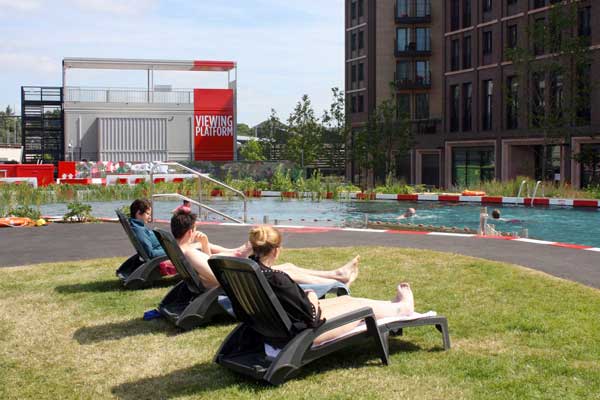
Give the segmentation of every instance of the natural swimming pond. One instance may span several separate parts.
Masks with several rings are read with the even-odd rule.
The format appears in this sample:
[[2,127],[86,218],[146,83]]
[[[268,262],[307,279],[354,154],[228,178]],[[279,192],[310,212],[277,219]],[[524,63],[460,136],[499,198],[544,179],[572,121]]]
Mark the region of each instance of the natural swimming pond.
[[[265,216],[273,223],[295,225],[342,226],[361,226],[367,214],[369,221],[392,222],[409,207],[416,208],[417,214],[413,217],[403,221],[415,224],[477,229],[479,225],[480,204],[464,203],[389,201],[341,201],[325,200],[317,202],[306,200],[283,200],[279,198],[261,198],[248,200],[248,218],[250,223],[262,223]],[[547,207],[530,207],[497,204],[488,206],[488,212],[495,208],[500,210],[504,221],[491,221],[499,232],[519,232],[527,228],[530,238],[600,247],[600,212],[598,208]],[[241,219],[242,215],[242,205],[241,201],[212,198],[206,204],[220,211]],[[114,210],[131,202],[125,201],[112,202],[86,202],[93,206],[93,216],[115,218]],[[154,217],[158,219],[169,219],[171,211],[180,203],[176,201],[157,201],[155,204]],[[46,204],[41,206],[42,215],[63,215],[67,212],[66,204]],[[220,220],[220,217],[211,215],[209,221]]]

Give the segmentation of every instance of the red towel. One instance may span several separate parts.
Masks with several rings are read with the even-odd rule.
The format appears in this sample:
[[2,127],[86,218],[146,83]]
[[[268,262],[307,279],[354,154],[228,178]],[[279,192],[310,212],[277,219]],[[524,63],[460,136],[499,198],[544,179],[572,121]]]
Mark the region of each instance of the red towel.
[[159,264],[159,270],[161,275],[164,276],[175,275],[177,272],[174,266],[170,260],[166,260],[168,261],[164,261]]

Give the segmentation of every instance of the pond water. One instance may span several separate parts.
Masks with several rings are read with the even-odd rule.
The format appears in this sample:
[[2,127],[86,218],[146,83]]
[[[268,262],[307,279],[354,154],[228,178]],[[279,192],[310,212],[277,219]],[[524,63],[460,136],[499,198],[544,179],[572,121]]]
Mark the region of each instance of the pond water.
[[[335,201],[283,200],[279,198],[261,198],[248,200],[248,223],[263,223],[265,216],[272,223],[291,225],[346,226],[363,226],[366,214],[369,221],[395,222],[395,218],[405,212],[410,206],[418,210],[415,216],[402,222],[438,226],[478,229],[481,204],[463,203],[389,201]],[[498,231],[519,233],[526,228],[530,238],[600,247],[600,211],[596,208],[548,207],[527,207],[515,205],[492,205],[487,207],[489,213],[495,208],[500,210],[503,221],[491,221]],[[220,211],[240,219],[242,218],[242,201],[212,198],[206,204]],[[93,216],[115,218],[114,210],[124,205],[130,205],[130,201],[116,201],[112,202],[86,202],[93,207]],[[155,201],[154,217],[158,219],[169,219],[171,211],[181,203],[179,201]],[[63,215],[67,212],[66,204],[47,204],[41,206],[43,215]],[[208,221],[222,221],[221,217],[209,214]]]

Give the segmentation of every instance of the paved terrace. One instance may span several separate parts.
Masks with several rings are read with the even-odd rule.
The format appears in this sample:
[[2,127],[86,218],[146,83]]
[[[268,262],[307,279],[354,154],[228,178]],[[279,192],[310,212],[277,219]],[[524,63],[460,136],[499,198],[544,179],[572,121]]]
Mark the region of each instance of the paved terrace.
[[[284,246],[288,248],[328,247],[373,246],[382,246],[425,249],[460,254],[524,266],[600,289],[600,253],[586,250],[565,248],[522,242],[465,237],[418,235],[420,234],[401,234],[311,229],[299,229],[285,228]],[[52,262],[82,260],[109,257],[125,257],[133,254],[133,248],[120,225],[116,223],[82,224],[60,224],[56,223],[42,228],[12,228],[0,229],[0,267],[16,266]],[[228,226],[207,224],[199,228],[207,233],[211,241],[226,246],[237,246],[247,239],[248,226]]]

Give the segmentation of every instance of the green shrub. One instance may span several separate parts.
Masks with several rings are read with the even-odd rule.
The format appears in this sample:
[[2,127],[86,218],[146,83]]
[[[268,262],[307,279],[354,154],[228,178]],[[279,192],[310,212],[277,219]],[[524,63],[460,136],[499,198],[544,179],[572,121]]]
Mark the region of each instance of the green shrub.
[[29,218],[33,220],[38,220],[41,216],[41,214],[39,208],[34,208],[27,206],[19,206],[13,209],[11,209],[8,213],[8,215],[11,215],[17,217],[22,217]]
[[75,201],[67,205],[68,212],[63,216],[63,221],[89,222],[94,220],[93,216],[91,215],[92,207],[91,205],[82,203]]

